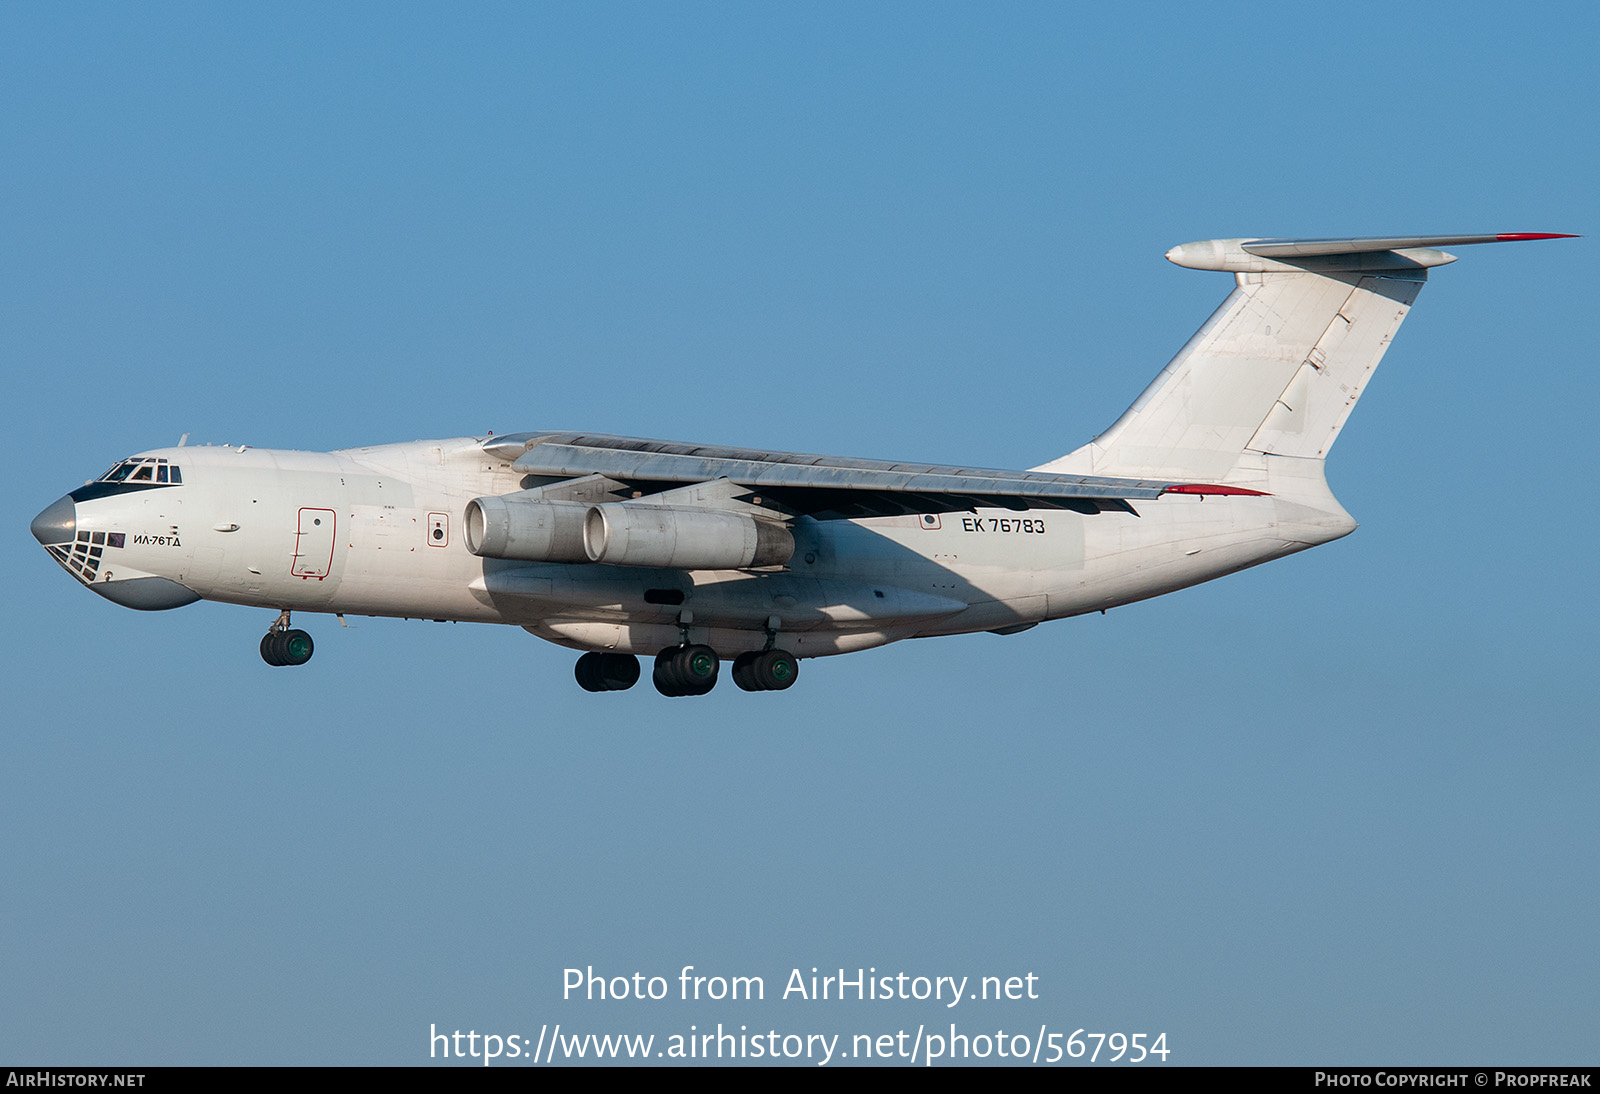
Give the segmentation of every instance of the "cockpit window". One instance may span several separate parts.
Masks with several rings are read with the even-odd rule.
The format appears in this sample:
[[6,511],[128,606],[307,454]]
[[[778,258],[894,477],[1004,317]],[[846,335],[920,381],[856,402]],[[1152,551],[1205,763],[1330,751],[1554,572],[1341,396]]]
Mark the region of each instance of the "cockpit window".
[[106,472],[99,481],[112,483],[128,481],[161,484],[182,484],[181,470],[164,458],[147,457],[142,459],[131,459],[123,461]]

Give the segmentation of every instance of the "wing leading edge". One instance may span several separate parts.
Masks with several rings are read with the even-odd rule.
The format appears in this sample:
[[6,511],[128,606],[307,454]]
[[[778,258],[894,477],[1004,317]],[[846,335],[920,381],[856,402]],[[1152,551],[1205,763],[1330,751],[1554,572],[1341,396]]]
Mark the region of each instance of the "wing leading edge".
[[1191,483],[919,464],[690,444],[582,433],[532,433],[493,438],[483,448],[525,475],[555,483],[597,474],[652,494],[668,488],[725,479],[762,498],[761,502],[799,514],[836,518],[946,512],[978,508],[1058,508],[1090,513],[1108,510],[1131,511],[1130,500],[1153,499],[1164,493],[1235,493],[1239,490]]

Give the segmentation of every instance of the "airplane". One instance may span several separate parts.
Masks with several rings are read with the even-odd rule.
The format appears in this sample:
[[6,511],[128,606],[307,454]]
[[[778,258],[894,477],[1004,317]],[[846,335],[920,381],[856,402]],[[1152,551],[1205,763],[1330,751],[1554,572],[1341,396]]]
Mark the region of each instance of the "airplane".
[[30,531],[71,576],[107,600],[134,609],[163,611],[204,599],[276,610],[259,652],[270,667],[303,666],[314,654],[310,634],[292,626],[292,611],[511,624],[578,652],[575,680],[588,692],[624,691],[640,679],[640,656],[654,656],[653,685],[666,697],[704,695],[716,685],[723,660],[743,691],[782,691],[796,683],[800,660],[865,650],[909,638],[980,632],[1004,634],[1169,593],[1346,536],[1357,527],[1325,483],[1326,456],[1432,268],[1456,261],[1442,246],[1568,238],[1561,233],[1317,239],[1231,238],[1180,244],[1165,255],[1179,267],[1233,273],[1236,285],[1220,307],[1114,423],[1082,448],[1026,471],[857,459],[571,432],[530,432],[309,452],[226,445],[159,448],[126,458],[41,511]]

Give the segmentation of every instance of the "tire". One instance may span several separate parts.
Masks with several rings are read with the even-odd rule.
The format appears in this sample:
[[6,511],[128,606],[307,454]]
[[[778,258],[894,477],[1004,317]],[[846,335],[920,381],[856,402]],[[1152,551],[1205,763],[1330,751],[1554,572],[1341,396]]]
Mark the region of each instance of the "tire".
[[577,661],[574,668],[574,675],[579,687],[588,692],[599,692],[606,689],[601,677],[599,661],[600,655],[595,653],[584,653]]
[[664,649],[657,655],[653,675],[654,684],[661,694],[671,697],[707,694],[715,685],[720,663],[714,649],[704,645],[689,645]]
[[675,666],[678,647],[670,647],[659,652],[655,659],[652,678],[655,687],[662,695],[670,697],[679,697],[687,694],[678,676]]
[[678,675],[687,685],[686,694],[697,695],[709,693],[715,686],[720,666],[717,654],[711,647],[703,645],[690,645],[682,648],[677,655]]
[[756,679],[753,670],[755,661],[760,655],[756,652],[747,652],[738,656],[734,661],[732,671],[732,677],[736,685],[742,690],[749,692],[764,690]]
[[287,666],[297,666],[304,665],[312,658],[314,651],[314,644],[310,635],[302,630],[294,629],[282,633],[278,638],[277,649],[282,658],[282,663]]
[[597,664],[598,668],[597,677],[604,690],[613,691],[627,690],[636,684],[641,674],[639,662],[636,657],[626,654],[607,653],[592,655],[598,658]]
[[276,647],[277,631],[270,631],[262,637],[260,645],[260,655],[265,663],[273,667],[283,667],[285,663],[278,654]]
[[762,690],[785,690],[794,684],[798,674],[798,660],[791,654],[783,650],[773,649],[759,654],[752,666],[751,674]]

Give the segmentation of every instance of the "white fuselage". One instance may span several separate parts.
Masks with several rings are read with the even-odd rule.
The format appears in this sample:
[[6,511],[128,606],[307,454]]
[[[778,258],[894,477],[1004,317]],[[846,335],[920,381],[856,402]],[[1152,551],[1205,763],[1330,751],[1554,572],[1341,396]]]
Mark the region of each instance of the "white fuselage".
[[316,453],[205,445],[147,452],[181,468],[182,483],[96,496],[88,486],[74,507],[81,556],[95,550],[94,567],[69,567],[78,578],[114,600],[140,607],[175,607],[177,602],[135,603],[117,595],[119,583],[162,578],[203,599],[281,610],[506,623],[572,648],[648,654],[686,640],[707,643],[724,656],[763,648],[775,631],[799,658],[850,652],[910,637],[1014,629],[1160,595],[1340,537],[1356,526],[1326,489],[1321,461],[1264,457],[1256,481],[1264,496],[1167,495],[1133,505],[1138,512],[981,509],[971,512],[794,522],[795,554],[786,568],[748,571],[664,570],[591,564],[518,562],[478,557],[467,550],[462,523],[469,500],[523,490],[522,475],[484,451],[482,438],[457,438]]

